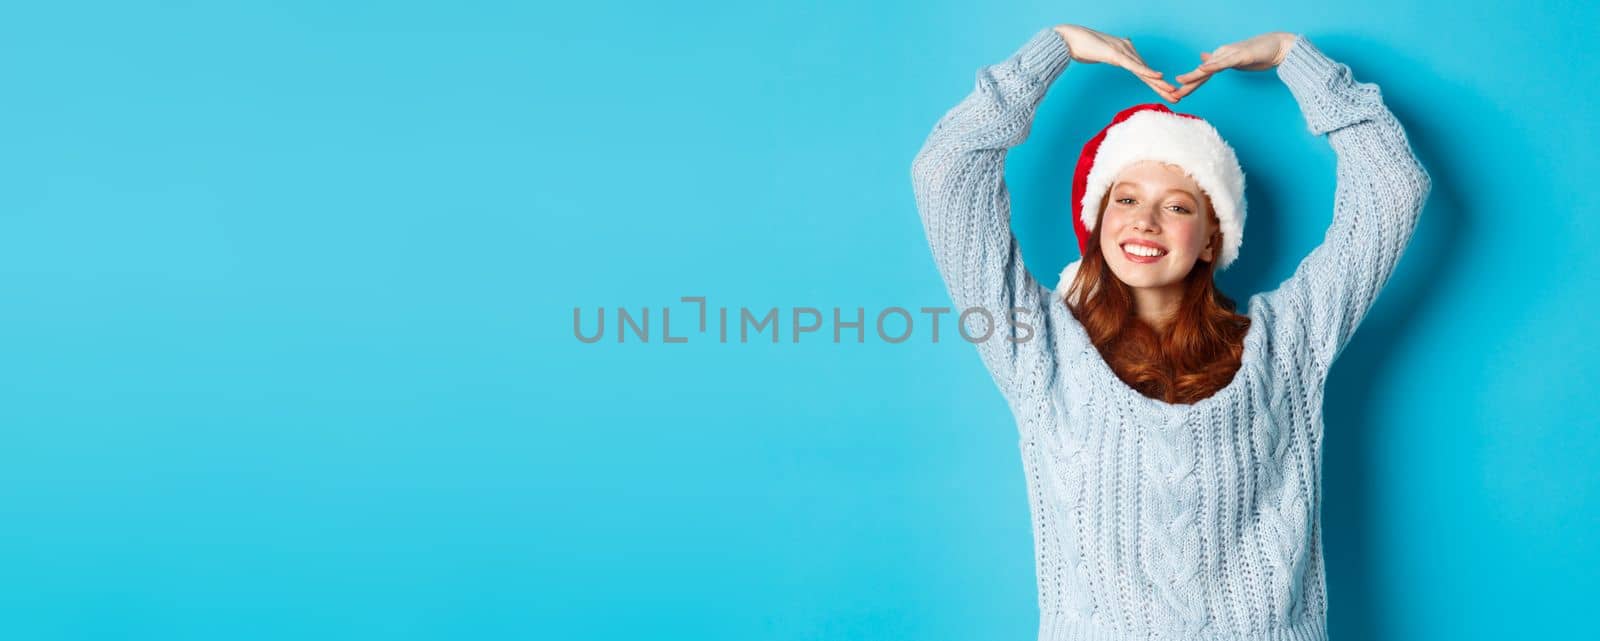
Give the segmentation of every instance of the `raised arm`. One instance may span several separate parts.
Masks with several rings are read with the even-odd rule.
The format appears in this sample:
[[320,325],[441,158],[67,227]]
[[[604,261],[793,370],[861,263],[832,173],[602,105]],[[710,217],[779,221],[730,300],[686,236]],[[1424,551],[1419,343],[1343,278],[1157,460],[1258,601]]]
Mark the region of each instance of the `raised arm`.
[[[987,310],[994,320],[994,335],[977,345],[982,361],[1007,396],[1021,385],[1046,380],[1053,365],[1053,355],[1046,350],[1043,322],[1050,293],[1027,272],[1010,228],[1010,199],[1003,173],[1006,151],[1027,139],[1037,105],[1071,59],[1065,39],[1052,28],[1039,31],[1007,60],[978,69],[975,89],[939,120],[913,161],[912,176],[917,204],[935,262],[954,303],[954,315],[974,306]],[[968,320],[969,336],[984,335],[985,318],[975,312]],[[1031,327],[1031,332],[1007,321],[1020,308],[1015,317]]]
[[1431,189],[1431,178],[1411,149],[1405,131],[1384,103],[1378,85],[1355,81],[1348,66],[1330,59],[1299,34],[1276,71],[1298,102],[1310,133],[1326,136],[1336,153],[1337,171],[1333,220],[1323,242],[1301,261],[1293,275],[1267,296],[1281,316],[1279,323],[1290,322],[1307,332],[1316,366],[1325,375],[1385,286],[1410,240]]

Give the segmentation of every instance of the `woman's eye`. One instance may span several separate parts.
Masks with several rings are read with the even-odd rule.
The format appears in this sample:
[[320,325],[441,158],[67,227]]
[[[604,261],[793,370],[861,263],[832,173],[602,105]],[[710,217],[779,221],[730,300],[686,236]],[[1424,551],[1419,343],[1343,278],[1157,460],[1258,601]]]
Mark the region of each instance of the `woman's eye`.
[[[1113,201],[1119,204],[1129,204],[1134,203],[1135,199],[1128,197],[1120,197]],[[1188,214],[1193,212],[1185,206],[1175,204],[1170,206],[1183,214]]]

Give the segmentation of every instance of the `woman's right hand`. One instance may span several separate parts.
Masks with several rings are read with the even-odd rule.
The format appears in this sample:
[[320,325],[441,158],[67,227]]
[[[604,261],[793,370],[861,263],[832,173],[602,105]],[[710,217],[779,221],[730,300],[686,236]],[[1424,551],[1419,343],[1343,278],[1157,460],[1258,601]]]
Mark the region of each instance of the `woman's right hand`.
[[1072,60],[1088,63],[1109,63],[1126,69],[1169,102],[1177,103],[1176,87],[1161,79],[1162,73],[1150,68],[1134,48],[1131,39],[1111,36],[1079,25],[1063,24],[1052,28],[1066,41]]

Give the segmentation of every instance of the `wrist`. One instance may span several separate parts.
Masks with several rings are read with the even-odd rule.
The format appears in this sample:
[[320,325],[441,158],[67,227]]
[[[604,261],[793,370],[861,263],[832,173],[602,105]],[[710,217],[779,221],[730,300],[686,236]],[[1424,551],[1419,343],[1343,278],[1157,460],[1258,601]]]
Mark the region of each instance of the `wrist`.
[[1068,40],[1068,29],[1070,25],[1062,24],[1051,27],[1052,31],[1065,42]]
[[1278,55],[1272,64],[1275,66],[1280,65],[1287,56],[1294,43],[1298,36],[1298,34],[1290,32],[1280,32],[1278,35],[1279,46]]

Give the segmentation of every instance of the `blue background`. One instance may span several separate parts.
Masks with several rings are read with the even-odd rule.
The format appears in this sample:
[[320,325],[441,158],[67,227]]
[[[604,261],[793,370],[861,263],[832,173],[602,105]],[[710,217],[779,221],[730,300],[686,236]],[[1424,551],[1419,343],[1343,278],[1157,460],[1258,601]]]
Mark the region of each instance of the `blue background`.
[[[1133,38],[1148,61],[1172,77],[1199,64],[1198,52],[1274,29],[1300,32],[1385,93],[1435,180],[1433,196],[1397,275],[1333,371],[1328,391],[1324,521],[1334,639],[1546,638],[1585,626],[1600,586],[1596,321],[1597,48],[1593,5],[1362,1],[1294,9],[1279,2],[1143,3],[1136,14],[1094,4],[913,2],[721,3],[321,3],[56,3],[10,6],[0,37],[0,639],[1027,639],[1037,630],[1032,540],[1014,423],[970,344],[918,330],[906,343],[831,343],[831,321],[799,342],[724,344],[691,332],[689,295],[732,310],[947,305],[910,196],[909,161],[936,119],[971,90],[977,67],[1003,60],[1039,29],[1066,21]],[[1275,286],[1321,238],[1330,220],[1335,158],[1272,73],[1225,72],[1175,108],[1210,118],[1236,147],[1247,170],[1252,215],[1241,260],[1220,281],[1237,301]],[[1032,271],[1047,285],[1076,254],[1067,207],[1075,152],[1120,107],[1156,97],[1121,68],[1076,63],[1051,89],[1029,140],[1008,159],[1017,233]],[[672,307],[678,343],[581,342],[573,336],[573,309]]]

